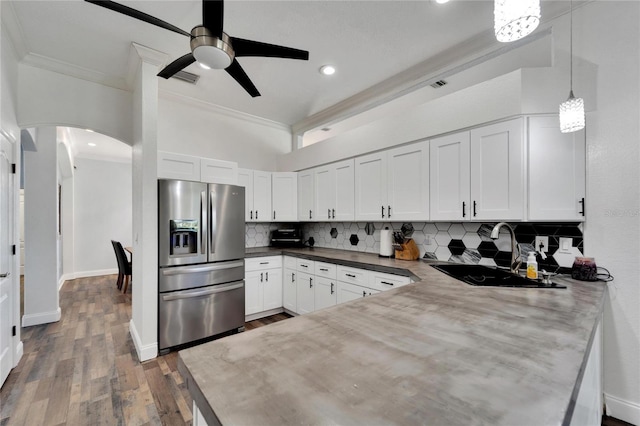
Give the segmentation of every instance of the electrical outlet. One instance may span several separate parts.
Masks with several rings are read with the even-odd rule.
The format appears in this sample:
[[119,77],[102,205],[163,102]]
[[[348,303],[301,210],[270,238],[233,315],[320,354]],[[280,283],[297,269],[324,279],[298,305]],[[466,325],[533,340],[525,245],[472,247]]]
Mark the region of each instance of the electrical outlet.
[[539,252],[544,252],[544,253],[548,252],[549,248],[549,245],[548,236],[536,236],[535,241],[535,250]]
[[572,245],[572,238],[561,238],[563,237],[559,238],[559,251],[562,253],[571,253]]

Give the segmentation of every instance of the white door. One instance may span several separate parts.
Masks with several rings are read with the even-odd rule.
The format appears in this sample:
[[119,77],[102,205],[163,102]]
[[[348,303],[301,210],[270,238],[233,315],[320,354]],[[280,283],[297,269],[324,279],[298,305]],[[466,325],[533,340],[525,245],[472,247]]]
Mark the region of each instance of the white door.
[[314,170],[306,170],[298,173],[298,221],[312,221],[314,218],[315,209],[314,202]]
[[306,314],[314,311],[314,289],[313,289],[315,278],[313,275],[306,273],[298,272],[296,280],[297,286],[297,312],[300,314]]
[[362,221],[373,221],[388,220],[387,213],[387,156],[386,152],[380,152],[356,158],[355,163],[355,220]]
[[317,310],[336,305],[337,301],[337,294],[336,281],[328,278],[316,276],[316,282],[314,288],[314,309]]
[[316,219],[319,221],[331,221],[332,208],[335,212],[335,189],[336,185],[335,170],[332,166],[324,166],[315,169],[315,204],[317,212]]
[[390,220],[429,220],[429,143],[425,141],[390,150],[387,155],[388,167],[388,208],[387,215]]
[[298,212],[297,205],[297,172],[277,172],[272,174],[272,210],[273,212],[271,220],[275,221],[297,221]]
[[335,185],[335,205],[332,209],[332,220],[339,221],[354,221],[354,214],[355,204],[354,200],[355,196],[355,183],[354,160],[350,159],[334,164],[335,173],[335,177],[334,181]]
[[264,280],[264,272],[253,271],[245,273],[245,316],[246,316],[263,311],[263,298],[264,290],[263,286]]
[[253,190],[254,208],[254,219],[259,222],[271,222],[271,198],[272,194],[271,177],[271,172],[255,171],[253,173],[253,180],[254,186]]
[[441,220],[469,220],[470,214],[470,153],[469,149],[470,137],[468,131],[437,138],[430,141],[430,220],[436,221]]
[[249,222],[254,221],[254,210],[253,195],[254,191],[253,178],[253,171],[246,169],[238,169],[238,185],[245,187],[245,221]]
[[14,318],[13,308],[14,304],[14,280],[12,256],[12,247],[14,225],[13,210],[13,201],[14,189],[12,169],[13,147],[10,141],[0,134],[0,222],[2,226],[0,230],[0,386],[4,383],[13,365],[13,335],[12,331]]
[[284,269],[283,284],[283,307],[288,310],[292,312],[297,313],[296,280],[296,270],[287,268]]
[[264,270],[265,275],[263,285],[263,310],[269,310],[283,307],[283,281],[282,268]]
[[560,133],[558,116],[541,117],[529,117],[529,220],[563,220],[584,221],[585,173],[585,130],[571,133]]

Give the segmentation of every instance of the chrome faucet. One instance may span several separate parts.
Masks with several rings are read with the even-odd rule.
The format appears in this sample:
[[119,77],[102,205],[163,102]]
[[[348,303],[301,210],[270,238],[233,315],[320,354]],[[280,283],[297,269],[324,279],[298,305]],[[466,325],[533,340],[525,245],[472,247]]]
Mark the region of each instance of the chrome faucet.
[[502,227],[506,227],[510,234],[511,238],[511,262],[510,271],[514,274],[519,274],[519,269],[522,262],[520,249],[518,244],[516,240],[515,234],[513,229],[507,222],[501,222],[495,225],[491,233],[491,238],[494,240],[498,239],[500,230]]

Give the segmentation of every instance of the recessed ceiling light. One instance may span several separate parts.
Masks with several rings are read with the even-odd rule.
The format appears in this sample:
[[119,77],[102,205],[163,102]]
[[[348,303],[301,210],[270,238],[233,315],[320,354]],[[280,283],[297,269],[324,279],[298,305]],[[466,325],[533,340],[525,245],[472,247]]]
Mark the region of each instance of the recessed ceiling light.
[[447,3],[450,1],[448,0],[434,0],[437,2],[435,3],[442,4]]
[[199,62],[199,66],[204,69],[206,70],[210,70],[211,68],[211,67],[201,62]]
[[89,141],[88,146],[93,147],[97,146],[96,143],[90,142]]
[[330,76],[328,75],[333,75],[336,71],[335,67],[331,65],[325,65],[320,68],[320,72],[324,75]]

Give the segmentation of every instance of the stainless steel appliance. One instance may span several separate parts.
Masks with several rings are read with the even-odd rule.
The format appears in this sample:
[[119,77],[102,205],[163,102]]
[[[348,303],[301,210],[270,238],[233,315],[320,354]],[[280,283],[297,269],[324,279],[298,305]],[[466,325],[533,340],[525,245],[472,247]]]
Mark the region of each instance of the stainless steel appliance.
[[245,234],[244,210],[245,189],[239,186],[170,180],[158,180],[159,300],[159,351],[164,352],[173,347],[244,327],[245,312],[244,270]]

